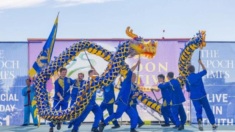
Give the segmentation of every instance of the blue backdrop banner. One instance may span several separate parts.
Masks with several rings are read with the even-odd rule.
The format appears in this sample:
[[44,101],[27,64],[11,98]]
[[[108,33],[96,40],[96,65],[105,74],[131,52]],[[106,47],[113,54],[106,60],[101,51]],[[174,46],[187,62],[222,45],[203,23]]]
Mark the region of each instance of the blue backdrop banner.
[[[203,79],[209,102],[211,106],[211,108],[215,116],[216,123],[221,124],[233,124],[235,120],[235,68],[234,70],[235,64],[234,65],[235,55],[235,43],[221,42],[209,42],[205,48],[201,52],[201,58],[203,62],[207,69],[207,74]],[[199,51],[195,51],[195,52],[192,59],[192,64],[195,65],[196,71],[197,73],[199,68],[198,65]],[[191,105],[191,115],[192,123],[197,123],[195,110],[192,104]],[[203,122],[205,123],[209,123],[209,120],[208,120],[204,110],[203,111]],[[199,69],[202,70],[202,68]]]
[[27,79],[28,75],[28,43],[0,43],[0,126],[5,125],[19,125],[23,123],[23,112],[24,104],[23,97],[21,93],[24,86],[25,87],[26,85],[25,80]]

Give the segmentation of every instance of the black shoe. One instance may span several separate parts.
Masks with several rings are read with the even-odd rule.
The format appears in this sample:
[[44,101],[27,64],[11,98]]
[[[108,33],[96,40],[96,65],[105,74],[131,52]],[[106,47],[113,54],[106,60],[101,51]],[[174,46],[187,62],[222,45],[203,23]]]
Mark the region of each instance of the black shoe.
[[99,132],[103,132],[104,129],[106,125],[105,123],[100,123],[99,126]]
[[212,126],[213,130],[217,130],[218,126],[213,126],[213,128]]
[[91,131],[94,132],[98,132],[100,131],[96,128],[92,128]]
[[53,128],[52,126],[49,130],[49,132],[54,132]]
[[165,124],[160,125],[163,127],[169,127],[170,126],[169,122],[168,124],[165,123]]
[[180,125],[178,129],[180,131],[184,129],[184,125]]
[[70,132],[78,132],[78,130],[71,129],[73,130]]
[[60,130],[61,128],[61,123],[58,123],[57,126],[57,130]]
[[175,129],[179,129],[178,128],[177,126],[175,126],[171,128]]
[[120,126],[121,125],[117,124],[112,127],[111,128],[113,129],[120,128]]
[[198,121],[198,127],[200,131],[203,131],[203,126],[202,121]]
[[137,131],[133,128],[133,129],[130,130],[130,132],[139,132]]
[[138,128],[142,127],[145,123],[144,122],[140,124],[139,123]]
[[28,124],[23,124],[20,126],[28,126]]
[[38,124],[34,124],[34,126],[38,126]]

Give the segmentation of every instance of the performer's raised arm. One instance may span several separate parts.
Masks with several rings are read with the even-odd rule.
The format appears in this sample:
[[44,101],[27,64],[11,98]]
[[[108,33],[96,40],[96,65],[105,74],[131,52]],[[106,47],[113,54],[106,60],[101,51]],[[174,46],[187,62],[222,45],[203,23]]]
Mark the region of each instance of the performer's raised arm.
[[200,65],[201,65],[203,70],[206,70],[206,68],[202,62],[200,58],[198,61]]

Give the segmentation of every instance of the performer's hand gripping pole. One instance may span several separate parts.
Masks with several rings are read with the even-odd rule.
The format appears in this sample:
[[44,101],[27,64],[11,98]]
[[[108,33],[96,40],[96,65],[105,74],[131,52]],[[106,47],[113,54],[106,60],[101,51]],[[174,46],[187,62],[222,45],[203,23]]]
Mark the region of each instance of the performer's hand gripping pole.
[[[54,109],[58,106],[61,101],[61,100],[54,106],[53,110]],[[68,89],[65,94],[67,94],[68,93],[70,89]]]

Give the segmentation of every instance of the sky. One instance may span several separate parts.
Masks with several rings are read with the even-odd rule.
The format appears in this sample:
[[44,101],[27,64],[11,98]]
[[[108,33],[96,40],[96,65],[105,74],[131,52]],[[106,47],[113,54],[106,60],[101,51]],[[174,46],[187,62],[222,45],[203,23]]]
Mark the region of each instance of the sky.
[[59,22],[57,34],[57,38],[128,38],[125,33],[126,27],[130,26],[135,34],[145,38],[162,38],[163,34],[163,30],[165,30],[164,37],[167,38],[191,38],[200,30],[206,30],[207,34],[206,40],[211,41],[235,41],[235,0],[0,0],[0,41],[27,41],[28,38],[48,38],[58,12],[60,12],[59,17]]

